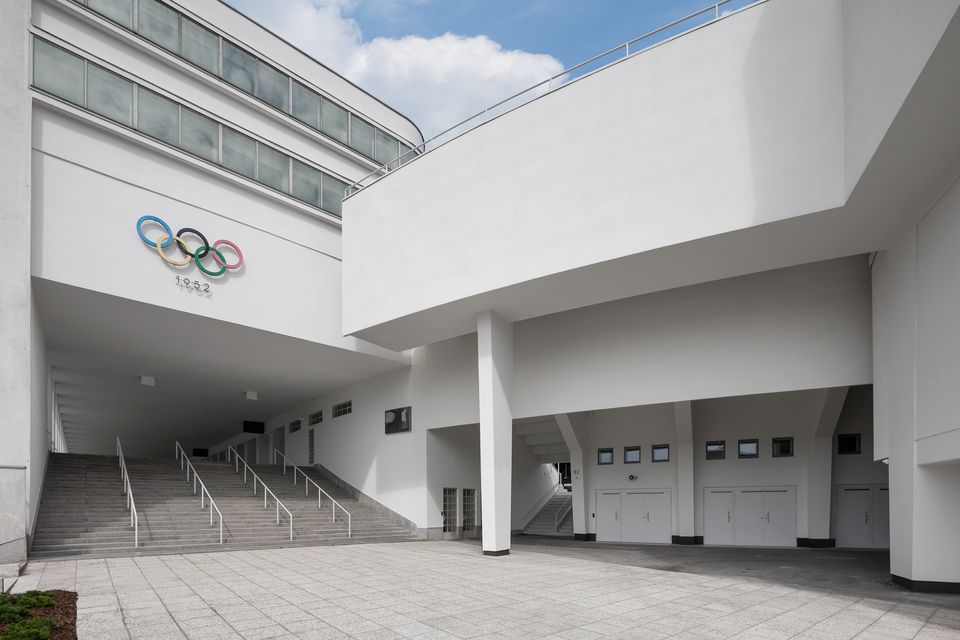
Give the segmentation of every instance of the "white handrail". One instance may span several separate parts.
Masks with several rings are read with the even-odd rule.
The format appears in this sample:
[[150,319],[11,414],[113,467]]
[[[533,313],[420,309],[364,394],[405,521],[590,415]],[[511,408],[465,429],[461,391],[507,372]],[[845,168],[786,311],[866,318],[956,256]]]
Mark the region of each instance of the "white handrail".
[[205,493],[210,505],[210,525],[213,526],[213,512],[215,509],[219,517],[219,543],[223,544],[223,516],[202,480],[199,479],[196,470],[179,441],[175,441],[175,460],[179,459],[181,463],[181,470],[186,469],[186,480],[190,483],[191,470],[193,474],[193,494],[197,495],[197,483],[199,482],[200,488],[201,510],[204,510],[204,495]]
[[[640,49],[635,48],[631,54],[631,47],[642,41],[709,12],[713,12],[713,17],[704,23],[695,25],[682,33],[670,37],[670,39],[677,38],[724,18],[729,14],[721,15],[720,8],[735,0],[718,0],[701,9],[653,30],[583,61],[520,91],[482,110],[435,135],[421,144],[403,153],[396,159],[381,166],[358,180],[346,188],[344,200],[373,184],[394,171],[420,158],[428,152],[427,146],[462,128],[458,135],[465,133],[489,121],[491,112],[526,94],[533,93],[530,99],[542,96],[593,73],[587,73],[576,78],[566,79],[571,73],[580,69],[589,64],[623,50],[623,59],[643,52],[659,43],[659,41]],[[500,116],[525,104],[527,100],[501,111]],[[737,10],[737,13],[767,0],[758,0]],[[441,146],[444,142],[435,144],[429,152]],[[370,178],[375,178],[371,183],[365,184]],[[595,71],[609,66],[612,62]],[[464,127],[472,122],[472,126]],[[458,136],[451,136],[451,140]]]
[[280,518],[279,511],[281,507],[287,513],[289,522],[289,539],[293,541],[293,528],[292,530],[293,518],[292,513],[281,503],[277,497],[267,486],[232,446],[228,446],[228,450],[227,462],[229,462],[230,451],[235,456],[235,472],[239,472],[239,463],[243,463],[244,469],[243,483],[246,484],[248,470],[254,479],[253,486],[253,495],[256,495],[258,481],[263,487],[264,491],[264,508],[267,508],[267,497],[268,493],[276,502],[276,524],[280,525]]
[[134,527],[135,539],[134,548],[138,547],[138,538],[139,520],[132,492],[132,490],[120,440],[117,435],[116,442],[116,448],[123,485],[123,490],[126,497],[127,507],[130,511],[130,526]]
[[288,463],[294,468],[293,479],[296,486],[297,476],[297,472],[303,475],[305,482],[305,495],[308,496],[309,485],[307,483],[314,485],[318,491],[318,510],[321,506],[322,496],[326,496],[332,504],[332,521],[336,523],[336,508],[341,509],[347,517],[348,525],[348,538],[352,536],[352,521],[351,514],[334,499],[303,471],[290,461],[279,449],[275,449],[275,454],[278,454],[283,460],[283,474],[286,475],[286,468]]
[[572,510],[572,495],[568,501],[559,509],[555,515],[554,531],[559,531],[560,526],[566,517]]

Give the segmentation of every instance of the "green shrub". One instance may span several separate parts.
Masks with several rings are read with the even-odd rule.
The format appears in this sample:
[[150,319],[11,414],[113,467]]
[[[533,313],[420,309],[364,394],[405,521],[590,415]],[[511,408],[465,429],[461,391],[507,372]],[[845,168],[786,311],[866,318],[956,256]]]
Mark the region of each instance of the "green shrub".
[[26,591],[13,597],[14,604],[25,609],[33,610],[43,607],[51,607],[56,604],[52,596],[45,591]]
[[0,624],[7,624],[19,621],[27,612],[27,610],[15,604],[12,604],[9,600],[6,602],[0,602]]
[[14,596],[14,603],[19,607],[30,610],[37,608],[47,607],[51,607],[55,605],[55,599],[47,592],[33,590]]
[[47,640],[54,626],[54,621],[46,618],[34,618],[32,619],[13,623],[2,633],[0,633],[0,640]]

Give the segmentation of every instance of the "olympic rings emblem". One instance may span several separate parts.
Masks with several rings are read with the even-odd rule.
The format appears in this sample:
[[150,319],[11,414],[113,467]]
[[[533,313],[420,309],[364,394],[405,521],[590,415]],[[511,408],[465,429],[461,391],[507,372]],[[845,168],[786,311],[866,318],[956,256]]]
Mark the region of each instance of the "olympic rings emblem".
[[[193,228],[181,228],[175,235],[168,224],[158,216],[150,215],[143,215],[137,220],[136,227],[140,239],[148,246],[156,250],[161,259],[168,264],[175,267],[182,267],[188,265],[191,261],[195,263],[202,273],[212,277],[222,276],[226,271],[239,269],[244,263],[243,255],[239,247],[233,242],[225,239],[217,240],[211,244],[201,232]],[[143,230],[143,225],[148,222],[158,223],[162,227],[164,232],[155,240],[148,238]],[[184,259],[176,259],[169,256],[163,251],[175,242]],[[237,255],[237,260],[233,263],[228,263],[219,247],[228,247]],[[192,250],[188,246],[184,237],[191,234],[200,240],[201,244]],[[213,253],[213,258],[220,269],[209,269],[201,261]]]

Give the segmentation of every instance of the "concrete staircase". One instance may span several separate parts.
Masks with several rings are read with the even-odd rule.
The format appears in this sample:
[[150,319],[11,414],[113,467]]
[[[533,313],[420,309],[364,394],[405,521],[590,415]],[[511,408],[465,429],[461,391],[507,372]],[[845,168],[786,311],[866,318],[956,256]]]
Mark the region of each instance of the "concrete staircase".
[[301,475],[296,486],[292,485],[292,470],[288,468],[286,477],[278,467],[258,466],[255,470],[294,515],[294,540],[290,542],[287,514],[281,509],[281,523],[278,527],[273,501],[264,510],[262,488],[252,495],[252,477],[246,486],[232,464],[194,461],[195,468],[224,516],[224,545],[219,543],[218,515],[214,512],[214,526],[209,525],[209,509],[200,510],[199,495],[194,495],[179,462],[172,459],[125,458],[139,517],[140,546],[135,549],[116,457],[51,453],[30,554],[35,559],[74,556],[120,556],[271,547],[415,540],[409,528],[375,506],[358,503],[316,472],[308,470],[309,475],[352,514],[353,535],[348,539],[345,519],[338,514],[337,522],[332,521],[329,500],[318,510],[316,489],[311,486],[309,498],[303,495],[304,482]]
[[[572,512],[567,509],[572,504],[572,493],[565,491],[560,491],[550,499],[524,529],[523,533],[529,535],[551,536],[556,537],[573,537],[573,523]],[[557,513],[562,510],[568,510],[558,529],[555,528],[555,520]]]

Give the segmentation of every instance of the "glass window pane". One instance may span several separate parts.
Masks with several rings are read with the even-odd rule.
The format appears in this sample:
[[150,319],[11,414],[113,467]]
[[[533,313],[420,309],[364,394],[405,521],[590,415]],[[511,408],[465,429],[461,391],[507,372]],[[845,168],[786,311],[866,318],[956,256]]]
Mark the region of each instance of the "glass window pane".
[[669,445],[653,445],[652,450],[652,462],[660,462],[669,461]]
[[399,143],[400,151],[399,164],[401,165],[405,164],[414,158],[416,154],[413,152],[411,147],[401,142]]
[[398,155],[398,140],[392,136],[377,129],[375,138],[376,142],[374,159],[383,166],[394,161],[395,161]]
[[119,24],[128,28],[132,28],[133,6],[133,0],[88,0],[87,4],[90,9]]
[[258,143],[258,180],[266,185],[285,192],[289,192],[288,179],[289,158],[284,154],[263,144]]
[[322,102],[321,121],[321,130],[335,139],[347,144],[348,140],[348,112],[344,109],[332,102],[324,98]]
[[347,184],[339,180],[328,175],[324,174],[323,176],[321,208],[337,216],[342,216],[342,200],[346,190]]
[[224,167],[248,177],[255,178],[256,172],[256,142],[252,139],[231,129],[223,127],[223,158],[222,163]]
[[638,447],[625,447],[624,452],[624,463],[641,463],[641,449],[638,445]]
[[33,86],[69,101],[82,106],[84,102],[84,63],[82,59],[39,39],[34,39]]
[[292,194],[298,199],[316,206],[320,206],[321,188],[321,173],[318,171],[294,159],[293,164],[293,185]]
[[179,108],[176,103],[141,87],[138,91],[138,121],[137,128],[142,132],[155,138],[173,145],[178,143]]
[[132,125],[133,99],[133,83],[115,74],[90,63],[87,70],[87,107],[91,110],[117,122],[128,126]]
[[182,54],[187,60],[208,71],[216,74],[218,70],[219,44],[219,37],[212,32],[183,16],[182,21]]
[[608,465],[613,464],[613,448],[604,448],[602,449],[598,449],[598,465]]
[[137,31],[147,39],[173,52],[179,52],[179,13],[156,0],[139,0],[138,19]]
[[256,66],[257,62],[255,58],[226,40],[223,40],[223,66],[222,75],[223,79],[238,88],[253,95],[255,84]]
[[320,96],[298,83],[294,81],[292,92],[293,96],[292,113],[294,117],[308,125],[317,129],[320,127]]
[[359,152],[369,157],[373,158],[374,148],[374,127],[362,120],[351,115],[350,146]]
[[287,111],[288,105],[289,79],[286,75],[260,61],[258,63],[259,75],[257,92],[257,96],[268,103],[284,111]]
[[195,155],[214,162],[218,161],[219,133],[218,124],[213,120],[186,108],[182,108],[181,115],[181,148]]

